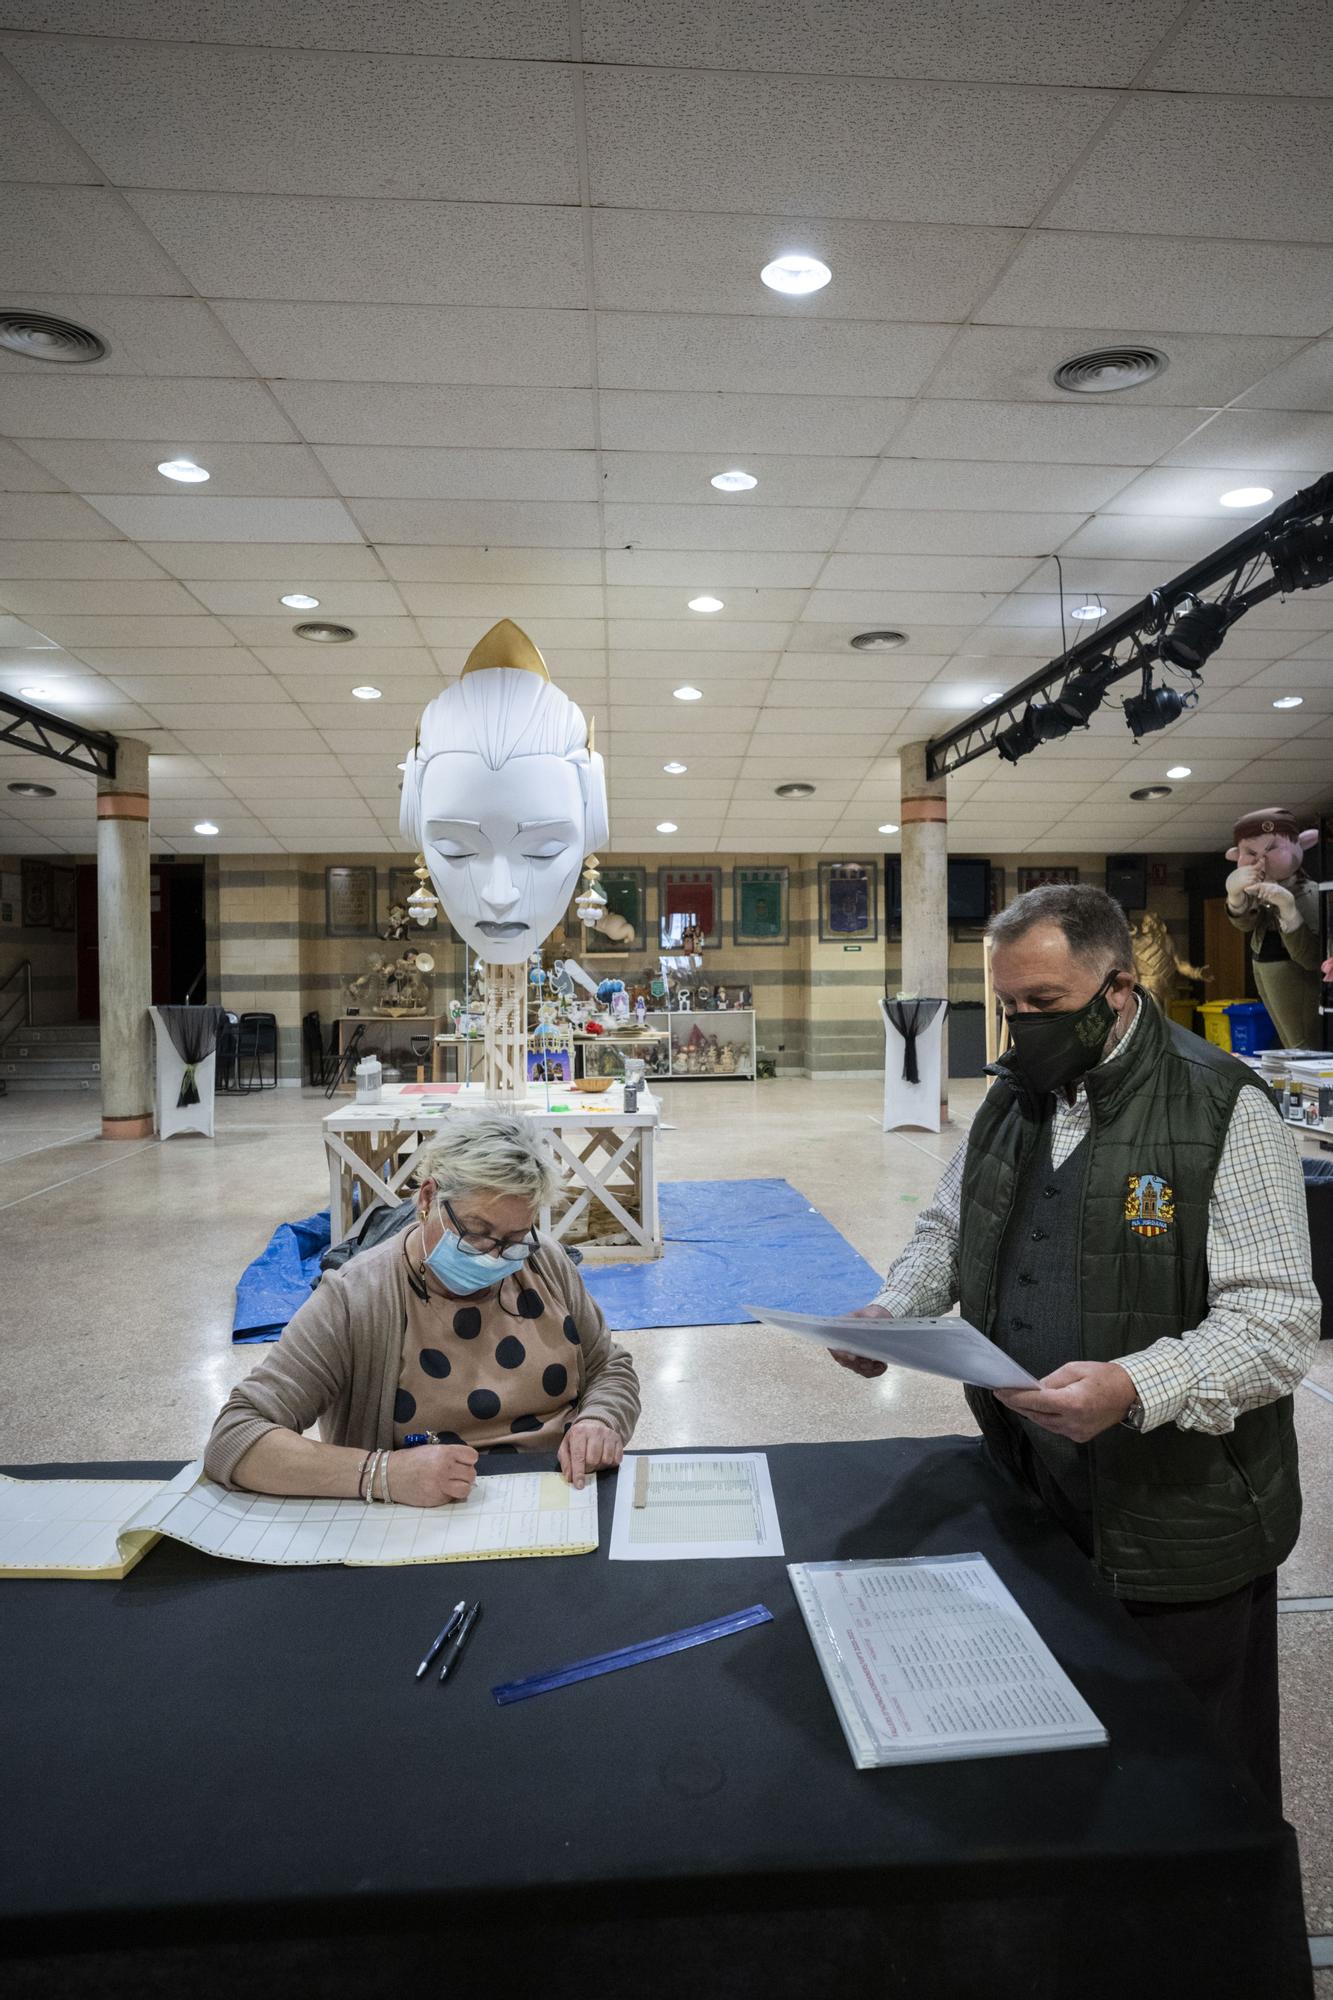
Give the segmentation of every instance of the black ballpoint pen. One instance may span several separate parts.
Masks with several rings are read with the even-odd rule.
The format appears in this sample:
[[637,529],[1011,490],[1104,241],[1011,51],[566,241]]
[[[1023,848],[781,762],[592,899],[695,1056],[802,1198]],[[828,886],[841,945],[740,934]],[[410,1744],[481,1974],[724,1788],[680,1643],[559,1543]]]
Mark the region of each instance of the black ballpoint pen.
[[456,1666],[464,1645],[477,1618],[481,1607],[478,1599],[467,1613],[447,1653],[440,1670],[439,1681],[443,1683],[453,1667]]
[[416,1678],[421,1678],[426,1674],[441,1648],[451,1637],[457,1629],[465,1611],[465,1600],[460,1600],[454,1608],[446,1624],[436,1636],[416,1672]]

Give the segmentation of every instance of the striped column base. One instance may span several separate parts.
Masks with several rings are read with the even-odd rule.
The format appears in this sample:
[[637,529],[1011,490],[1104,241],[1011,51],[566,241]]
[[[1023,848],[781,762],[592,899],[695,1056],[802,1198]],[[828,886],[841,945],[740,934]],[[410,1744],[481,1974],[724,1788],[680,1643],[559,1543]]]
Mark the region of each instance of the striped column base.
[[103,1117],[101,1124],[101,1135],[103,1139],[122,1140],[136,1140],[152,1136],[154,1129],[154,1119],[151,1112],[140,1116],[115,1118]]

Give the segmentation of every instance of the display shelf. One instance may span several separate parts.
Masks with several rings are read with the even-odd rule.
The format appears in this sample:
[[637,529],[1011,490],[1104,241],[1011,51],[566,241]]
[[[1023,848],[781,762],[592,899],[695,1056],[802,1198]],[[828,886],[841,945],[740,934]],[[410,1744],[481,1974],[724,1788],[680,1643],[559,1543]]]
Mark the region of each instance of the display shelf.
[[683,1010],[647,1015],[650,1025],[667,1027],[669,1034],[667,1077],[672,1080],[691,1079],[720,1080],[739,1078],[753,1082],[756,1072],[755,1010],[751,1009]]

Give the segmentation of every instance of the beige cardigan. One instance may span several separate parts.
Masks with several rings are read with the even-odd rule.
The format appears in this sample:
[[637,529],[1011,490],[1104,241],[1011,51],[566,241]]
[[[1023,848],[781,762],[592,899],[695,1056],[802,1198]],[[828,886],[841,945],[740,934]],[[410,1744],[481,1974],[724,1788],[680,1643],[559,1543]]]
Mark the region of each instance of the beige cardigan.
[[[205,1471],[213,1481],[232,1487],[235,1468],[252,1445],[269,1430],[282,1427],[301,1435],[317,1420],[324,1442],[368,1449],[394,1447],[394,1401],[399,1382],[407,1316],[405,1265],[399,1236],[353,1256],[341,1269],[328,1273],[257,1368],[233,1390],[216,1419],[205,1452]],[[564,1250],[550,1238],[542,1238],[531,1262],[579,1330],[577,1415],[603,1421],[628,1443],[641,1409],[637,1377],[629,1354],[610,1337],[602,1314]]]

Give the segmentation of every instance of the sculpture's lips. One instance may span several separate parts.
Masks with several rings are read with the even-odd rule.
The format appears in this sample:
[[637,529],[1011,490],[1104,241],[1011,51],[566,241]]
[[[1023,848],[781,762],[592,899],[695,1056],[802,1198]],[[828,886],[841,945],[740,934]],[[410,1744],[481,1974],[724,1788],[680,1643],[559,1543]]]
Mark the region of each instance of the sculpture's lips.
[[479,921],[476,925],[477,929],[488,937],[500,940],[510,939],[519,936],[530,927],[524,922],[512,922]]

